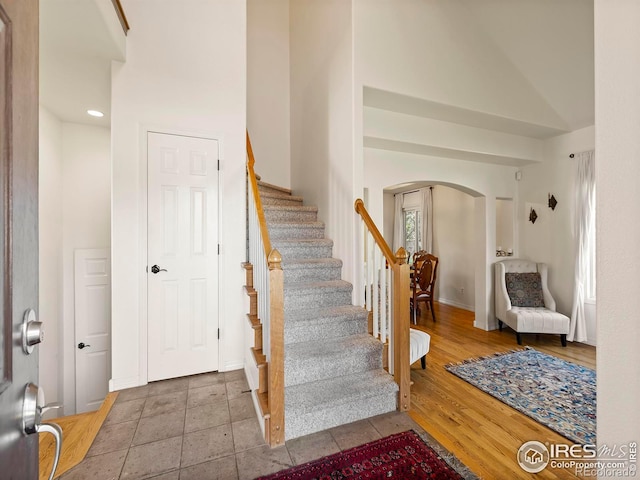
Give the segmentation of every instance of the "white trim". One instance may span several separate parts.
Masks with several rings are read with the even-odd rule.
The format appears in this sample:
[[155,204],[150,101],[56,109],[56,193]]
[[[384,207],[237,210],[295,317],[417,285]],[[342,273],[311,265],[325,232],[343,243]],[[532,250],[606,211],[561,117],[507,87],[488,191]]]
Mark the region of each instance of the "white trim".
[[222,367],[220,370],[222,372],[229,372],[239,370],[244,370],[244,363],[232,363],[227,365],[225,365],[223,369]]
[[474,307],[473,306],[464,304],[456,301],[443,298],[438,298],[436,301],[439,303],[441,303],[459,308],[473,312],[475,311]]
[[[218,158],[220,162],[220,169],[218,173],[218,236],[217,243],[221,245],[218,261],[218,327],[221,333],[218,343],[218,361],[219,371],[223,371],[219,367],[224,364],[224,347],[223,349],[225,318],[224,312],[225,298],[220,280],[221,273],[224,263],[224,251],[222,244],[224,229],[223,207],[224,135],[219,133],[195,130],[184,130],[177,128],[147,124],[138,124],[139,136],[140,157],[139,162],[140,194],[139,236],[140,240],[139,251],[140,255],[139,276],[139,314],[140,318],[139,333],[139,377],[136,385],[146,385],[148,381],[148,336],[147,287],[147,218],[148,183],[147,140],[149,133],[155,133],[213,140],[218,141]],[[120,380],[117,385],[129,382]],[[225,367],[225,371],[234,369],[230,367]]]
[[118,379],[109,379],[109,392],[112,392],[125,389],[134,387],[143,386],[147,384],[146,380],[141,382],[141,377],[128,377],[130,378]]

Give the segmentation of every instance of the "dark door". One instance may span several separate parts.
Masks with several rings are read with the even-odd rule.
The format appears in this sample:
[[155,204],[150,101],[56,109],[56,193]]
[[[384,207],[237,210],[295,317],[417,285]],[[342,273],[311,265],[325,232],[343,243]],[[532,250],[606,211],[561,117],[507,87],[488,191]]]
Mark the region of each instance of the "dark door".
[[0,272],[0,449],[0,477],[12,479],[36,479],[38,475],[38,435],[24,435],[22,423],[23,399],[26,386],[38,381],[38,346],[29,354],[23,349],[21,331],[24,315],[30,309],[37,311],[38,289],[38,176],[38,0],[0,0]]

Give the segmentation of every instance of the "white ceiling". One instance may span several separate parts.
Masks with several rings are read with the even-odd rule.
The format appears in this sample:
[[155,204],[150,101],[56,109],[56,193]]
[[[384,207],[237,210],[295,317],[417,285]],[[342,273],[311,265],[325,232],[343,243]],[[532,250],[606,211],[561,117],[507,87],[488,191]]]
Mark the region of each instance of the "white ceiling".
[[[111,60],[125,61],[125,43],[125,36],[111,0],[40,0],[40,103],[63,121],[110,127],[111,79]],[[101,111],[106,115],[102,118],[91,117],[86,112],[89,108]]]

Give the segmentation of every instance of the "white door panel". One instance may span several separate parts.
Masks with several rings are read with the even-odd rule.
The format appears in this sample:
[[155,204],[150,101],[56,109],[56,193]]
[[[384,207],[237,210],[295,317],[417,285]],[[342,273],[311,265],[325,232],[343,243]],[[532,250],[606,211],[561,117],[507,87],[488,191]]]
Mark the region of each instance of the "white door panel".
[[110,257],[108,249],[77,249],[74,254],[74,284],[76,340],[76,412],[80,413],[96,410],[100,407],[108,392],[108,383],[110,376],[111,291]]
[[218,250],[218,212],[217,203],[218,169],[218,142],[214,140],[153,133],[148,133],[148,381],[218,370]]

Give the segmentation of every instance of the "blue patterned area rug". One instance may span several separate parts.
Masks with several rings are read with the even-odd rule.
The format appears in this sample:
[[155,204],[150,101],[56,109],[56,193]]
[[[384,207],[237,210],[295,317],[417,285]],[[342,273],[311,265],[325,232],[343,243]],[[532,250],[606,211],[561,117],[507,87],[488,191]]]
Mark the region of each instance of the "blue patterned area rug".
[[596,444],[596,374],[594,370],[542,353],[528,347],[524,350],[512,351],[478,359],[469,359],[457,364],[451,364],[444,366],[447,370],[480,389],[578,444]]

